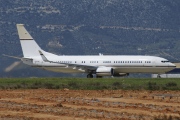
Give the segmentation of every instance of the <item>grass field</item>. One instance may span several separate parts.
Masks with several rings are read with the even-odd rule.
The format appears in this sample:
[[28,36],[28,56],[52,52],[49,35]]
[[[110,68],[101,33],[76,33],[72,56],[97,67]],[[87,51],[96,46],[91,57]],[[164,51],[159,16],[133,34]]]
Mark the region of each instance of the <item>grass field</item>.
[[180,90],[180,79],[174,78],[165,78],[167,79],[162,78],[158,79],[146,78],[104,78],[96,79],[78,78],[0,78],[0,89],[36,89],[40,88],[53,89],[61,89],[68,88],[66,89],[80,90],[78,89],[85,90],[100,90],[104,89],[113,90],[119,89],[128,90],[130,89],[135,90]]

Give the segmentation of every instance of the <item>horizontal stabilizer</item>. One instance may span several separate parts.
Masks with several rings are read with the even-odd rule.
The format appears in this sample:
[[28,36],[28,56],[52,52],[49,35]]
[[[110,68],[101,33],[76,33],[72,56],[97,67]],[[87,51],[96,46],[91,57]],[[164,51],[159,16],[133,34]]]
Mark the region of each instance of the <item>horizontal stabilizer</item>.
[[18,59],[22,60],[21,59],[20,57],[13,56],[2,54],[4,56],[12,58]]

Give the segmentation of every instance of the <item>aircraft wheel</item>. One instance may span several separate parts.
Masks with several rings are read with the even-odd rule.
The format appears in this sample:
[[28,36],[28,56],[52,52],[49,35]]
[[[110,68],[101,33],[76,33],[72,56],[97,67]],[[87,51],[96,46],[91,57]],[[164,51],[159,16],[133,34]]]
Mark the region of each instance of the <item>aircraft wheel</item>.
[[88,74],[87,77],[88,78],[93,78],[93,75],[92,74]]
[[157,78],[161,78],[161,77],[158,73]]

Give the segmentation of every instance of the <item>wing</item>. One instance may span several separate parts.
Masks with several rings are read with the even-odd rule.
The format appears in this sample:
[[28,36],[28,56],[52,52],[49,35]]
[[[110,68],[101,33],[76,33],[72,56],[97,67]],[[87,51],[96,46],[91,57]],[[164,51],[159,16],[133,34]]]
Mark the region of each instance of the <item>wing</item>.
[[48,60],[44,54],[39,50],[39,52],[44,62],[48,62],[52,63],[63,64],[68,65],[65,67],[69,68],[67,67],[73,67],[71,68],[76,69],[87,70],[85,71],[90,72],[95,70],[99,67],[97,66],[86,65],[78,64],[66,63],[64,63],[60,62],[62,63]]

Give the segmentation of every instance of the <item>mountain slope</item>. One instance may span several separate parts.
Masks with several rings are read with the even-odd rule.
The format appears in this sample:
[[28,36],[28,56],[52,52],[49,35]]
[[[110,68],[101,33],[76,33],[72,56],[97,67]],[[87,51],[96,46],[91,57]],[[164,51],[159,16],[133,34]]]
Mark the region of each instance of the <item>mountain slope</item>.
[[[4,1],[0,1],[0,14],[1,12],[0,21],[0,45],[1,43],[0,54],[6,54],[18,56],[22,56],[22,53],[19,40],[17,35],[16,24],[19,23],[23,23],[27,29],[35,39],[40,46],[47,51],[58,54],[75,55],[97,54],[101,53],[106,54],[130,54],[155,55],[167,58],[172,61],[179,61],[180,51],[180,10],[180,0],[175,0],[171,1],[167,0],[162,0],[158,1],[154,0],[81,0],[54,0],[50,1],[42,0],[35,1],[35,0],[24,1],[20,0],[8,0]],[[33,76],[38,76],[38,74],[34,74],[39,72],[39,76],[46,76],[43,71],[34,69],[29,74],[28,69],[24,69],[25,73],[19,72],[13,74],[13,71],[11,76],[20,76],[24,75]],[[9,73],[7,74],[3,72],[6,67],[11,64],[14,60],[1,56],[1,76],[9,76]],[[55,74],[49,73],[50,76],[60,76],[63,74]]]

